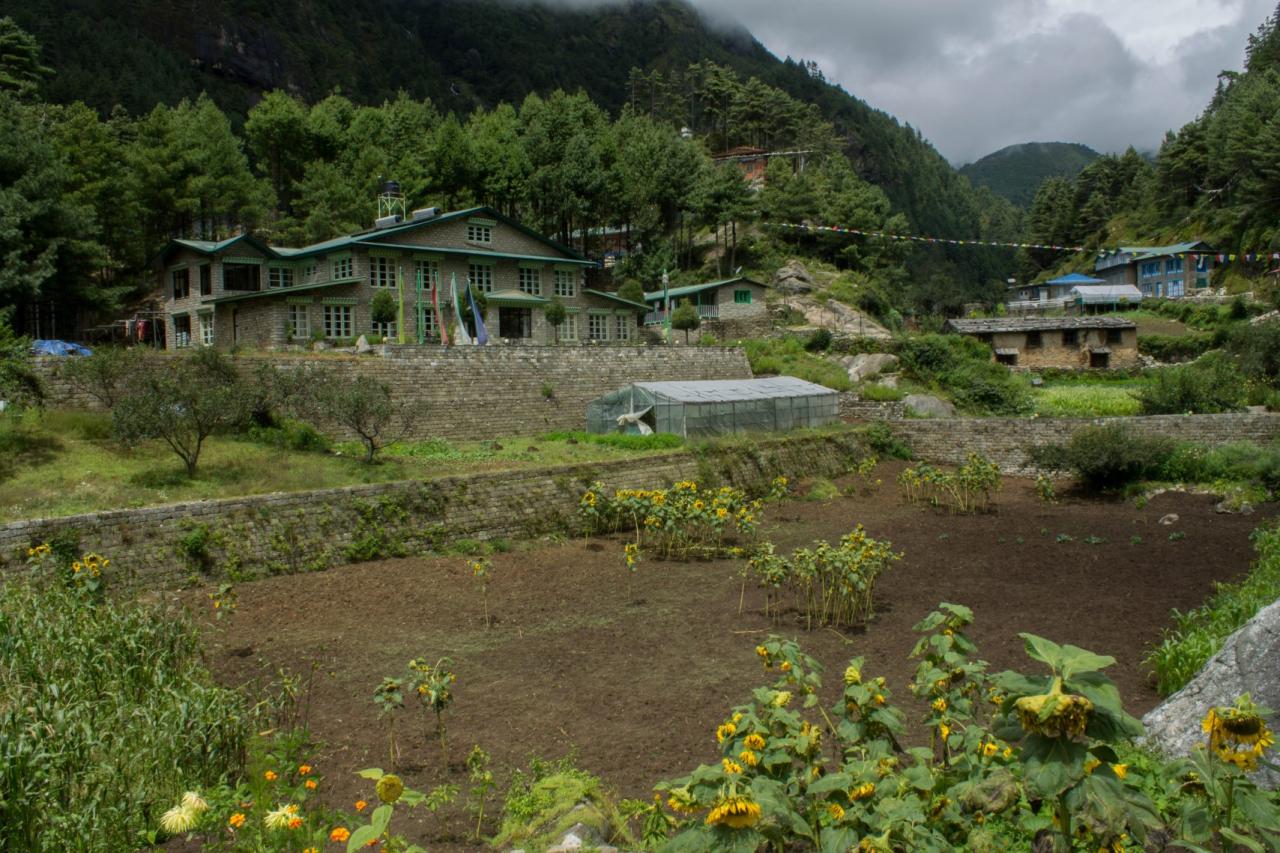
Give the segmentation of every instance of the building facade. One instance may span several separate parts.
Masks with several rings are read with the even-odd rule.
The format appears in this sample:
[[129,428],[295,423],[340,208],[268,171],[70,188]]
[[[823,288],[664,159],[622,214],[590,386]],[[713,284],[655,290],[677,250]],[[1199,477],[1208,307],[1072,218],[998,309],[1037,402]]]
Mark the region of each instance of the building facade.
[[668,314],[687,301],[694,306],[703,321],[745,321],[764,317],[767,313],[765,298],[767,285],[745,277],[736,278],[673,288],[665,292],[661,289],[648,292],[644,296],[649,309],[644,318],[645,325],[661,325],[666,322]]
[[973,319],[951,320],[946,324],[949,331],[976,337],[992,347],[994,361],[1016,368],[1114,369],[1139,366],[1136,324],[1131,320],[1110,316],[1071,317]]
[[[484,322],[493,343],[535,343],[636,340],[643,305],[585,286],[584,271],[595,263],[489,208],[479,207],[443,214],[430,209],[381,221],[383,227],[299,248],[271,247],[249,234],[218,242],[173,239],[155,262],[163,278],[167,347],[174,349],[200,345],[226,347],[244,345],[267,349],[320,341],[348,343],[362,335],[409,343],[440,342],[440,313],[451,336],[454,330],[453,282],[467,323],[472,324],[465,294],[468,283],[485,304]],[[375,322],[373,304],[378,293],[389,293],[395,308],[395,320]],[[565,305],[566,319],[553,329],[544,313],[555,301]]]
[[1208,290],[1214,262],[1213,250],[1202,240],[1165,246],[1151,247],[1130,246],[1099,254],[1095,262],[1095,274],[1109,285],[1136,285],[1145,298],[1180,298]]

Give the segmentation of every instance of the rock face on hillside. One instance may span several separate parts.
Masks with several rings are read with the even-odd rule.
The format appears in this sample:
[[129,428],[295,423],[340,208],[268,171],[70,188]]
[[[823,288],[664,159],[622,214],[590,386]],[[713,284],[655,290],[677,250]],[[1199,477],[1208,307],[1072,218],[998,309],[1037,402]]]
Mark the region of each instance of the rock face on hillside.
[[859,382],[882,374],[896,372],[900,361],[897,356],[885,353],[866,353],[846,357],[840,360],[846,368],[850,381]]
[[811,292],[815,286],[813,277],[804,265],[798,259],[791,259],[776,272],[771,283],[772,287],[780,293],[789,294]]
[[949,402],[934,396],[921,394],[914,394],[904,397],[902,402],[915,414],[922,417],[935,418],[948,418],[955,417],[957,413],[955,407]]
[[781,300],[782,304],[803,314],[808,326],[826,328],[834,334],[843,334],[848,336],[887,339],[891,338],[891,333],[868,315],[834,300],[821,303],[809,296],[801,295],[792,295]]
[[[1280,600],[1263,609],[1226,641],[1222,648],[1188,684],[1143,717],[1147,742],[1168,755],[1187,755],[1196,744],[1205,742],[1201,723],[1209,707],[1228,705],[1247,692],[1255,703],[1273,710],[1280,710]],[[1280,774],[1263,768],[1253,775],[1256,782],[1271,788],[1280,787]],[[1277,722],[1273,717],[1273,729]]]

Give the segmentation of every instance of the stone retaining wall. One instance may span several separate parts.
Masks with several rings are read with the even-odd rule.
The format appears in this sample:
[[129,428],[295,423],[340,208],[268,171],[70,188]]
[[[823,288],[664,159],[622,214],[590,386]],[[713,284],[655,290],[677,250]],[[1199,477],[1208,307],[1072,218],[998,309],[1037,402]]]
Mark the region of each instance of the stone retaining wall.
[[610,488],[657,488],[691,477],[707,484],[731,484],[762,493],[774,476],[834,476],[847,472],[862,455],[856,436],[841,434],[745,442],[699,452],[683,451],[596,464],[579,464],[524,471],[488,473],[438,479],[198,502],[0,524],[0,573],[21,569],[29,546],[54,539],[71,540],[80,551],[101,553],[112,558],[112,567],[122,573],[112,581],[154,590],[222,579],[237,581],[273,574],[326,569],[347,562],[418,553],[464,539],[528,538],[550,532],[579,532],[578,504],[584,488],[597,479]]
[[[362,379],[386,382],[399,398],[420,402],[424,410],[409,436],[415,438],[477,439],[508,435],[535,435],[552,430],[584,430],[588,401],[635,381],[752,378],[744,350],[729,347],[607,346],[532,346],[449,348],[429,347],[389,347],[387,357],[359,356],[252,355],[236,357],[243,370],[251,370],[264,360],[284,368],[302,365],[321,365],[326,369]],[[57,367],[64,359],[36,359],[53,407],[100,408],[95,401],[58,375]]]
[[1113,418],[989,418],[895,419],[889,421],[895,434],[911,446],[917,458],[944,464],[962,464],[967,453],[977,451],[998,463],[1003,471],[1010,473],[1025,470],[1028,464],[1028,448],[1041,445],[1065,443],[1075,431],[1087,426],[1119,422],[1140,434],[1166,436],[1179,441],[1192,441],[1210,445],[1246,440],[1263,443],[1280,437],[1280,413],[1240,413],[1209,415],[1169,415]]

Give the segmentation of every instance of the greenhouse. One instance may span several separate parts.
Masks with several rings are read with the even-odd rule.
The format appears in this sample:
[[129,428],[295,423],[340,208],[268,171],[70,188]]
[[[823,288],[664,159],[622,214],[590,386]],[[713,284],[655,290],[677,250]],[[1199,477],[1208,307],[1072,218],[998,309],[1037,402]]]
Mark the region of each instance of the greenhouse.
[[824,425],[836,421],[838,393],[828,388],[792,377],[781,376],[746,380],[720,380],[637,382],[596,399],[587,406],[587,430],[596,433],[624,432],[636,434],[671,433],[686,437],[714,436],[749,431],[779,431]]

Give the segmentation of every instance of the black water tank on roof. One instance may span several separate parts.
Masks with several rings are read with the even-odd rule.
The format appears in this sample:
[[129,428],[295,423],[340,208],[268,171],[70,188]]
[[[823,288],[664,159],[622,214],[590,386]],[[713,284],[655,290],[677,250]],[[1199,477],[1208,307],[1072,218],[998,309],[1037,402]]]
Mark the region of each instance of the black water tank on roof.
[[401,187],[397,181],[387,181],[383,183],[382,193],[385,195],[401,195]]

